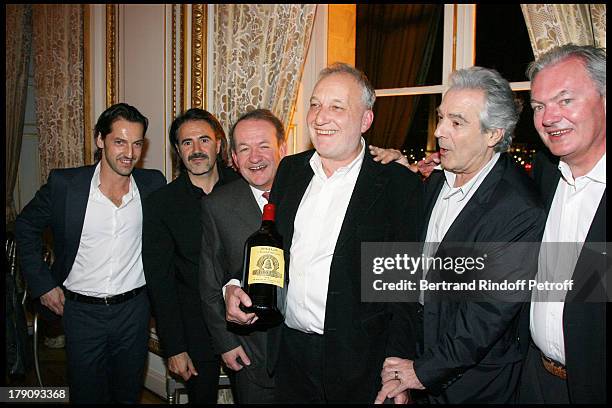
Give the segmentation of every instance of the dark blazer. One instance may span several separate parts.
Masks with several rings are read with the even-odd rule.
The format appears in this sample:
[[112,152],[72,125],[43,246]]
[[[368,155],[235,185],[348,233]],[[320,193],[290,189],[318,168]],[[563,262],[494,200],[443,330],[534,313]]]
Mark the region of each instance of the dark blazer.
[[[518,319],[522,303],[493,301],[477,302],[430,299],[426,295],[423,315],[424,327],[424,352],[414,363],[416,375],[429,392],[431,401],[442,403],[504,403],[512,401],[514,391],[518,383],[518,374],[521,357],[518,336]],[[545,214],[534,184],[507,154],[503,153],[477,190],[449,228],[438,249],[437,256],[442,256],[447,243],[488,243],[539,242],[544,228]],[[485,264],[495,265],[500,276],[515,279],[532,279],[537,270],[537,245],[524,246],[490,254]],[[424,227],[422,236],[424,241],[432,211],[445,180],[443,171],[436,171],[428,179],[425,195],[427,223]]]
[[200,263],[200,289],[203,307],[216,351],[221,354],[241,345],[251,360],[251,365],[244,368],[250,381],[263,387],[270,387],[274,385],[266,371],[267,351],[267,335],[265,331],[235,326],[227,323],[225,319],[225,305],[222,294],[222,287],[231,279],[242,280],[244,249],[246,239],[260,227],[262,215],[258,205],[247,182],[241,179],[219,188],[214,194],[202,201],[202,227],[203,233]]
[[[405,168],[395,163],[385,165],[375,162],[366,147],[363,163],[338,237],[330,270],[324,326],[324,371],[322,379],[329,402],[338,401],[372,403],[380,387],[380,374],[384,359],[389,356],[414,357],[417,332],[416,325],[416,305],[412,303],[361,303],[360,255],[362,242],[416,242],[419,236],[420,220],[419,208],[422,186],[418,177]],[[301,200],[313,176],[313,172],[309,162],[315,150],[286,157],[280,164],[273,187],[270,200],[277,205],[276,222],[278,230],[283,237],[287,274],[289,269],[290,249],[293,236],[294,220]],[[280,357],[277,352],[282,331],[278,328],[270,331],[270,370]]]
[[[208,329],[203,315],[199,291],[199,262],[202,234],[200,218],[203,190],[193,185],[184,170],[174,181],[150,195],[144,203],[143,210],[143,265],[153,312],[163,354],[168,357],[187,351],[193,361],[212,361],[216,359]],[[219,167],[220,178],[215,188],[238,177],[232,170]]]
[[[23,210],[16,220],[16,234],[22,269],[33,298],[37,298],[57,286],[61,286],[71,269],[78,251],[88,200],[91,181],[95,170],[95,165],[83,167],[51,170],[47,181]],[[165,184],[165,177],[157,170],[136,169],[132,173],[139,191],[141,202],[147,195]],[[42,231],[50,225],[53,235],[53,247],[55,260],[50,270],[42,258]]]
[[[574,282],[574,290],[568,294],[563,313],[563,326],[568,388],[570,403],[605,403],[607,399],[606,374],[606,314],[607,302],[585,302],[581,296],[585,293],[596,293],[596,298],[603,299],[605,288],[598,284],[593,287],[592,282],[602,282],[602,274],[609,273],[601,268],[601,254],[590,253],[585,244],[580,255],[572,278]],[[560,159],[542,151],[536,158],[534,165],[534,178],[541,191],[546,210],[549,211],[561,176],[557,166]],[[604,192],[585,240],[588,243],[606,243],[606,192]],[[530,337],[529,321],[530,317],[529,303],[523,310],[521,334],[526,338]],[[522,350],[526,354],[527,346]]]

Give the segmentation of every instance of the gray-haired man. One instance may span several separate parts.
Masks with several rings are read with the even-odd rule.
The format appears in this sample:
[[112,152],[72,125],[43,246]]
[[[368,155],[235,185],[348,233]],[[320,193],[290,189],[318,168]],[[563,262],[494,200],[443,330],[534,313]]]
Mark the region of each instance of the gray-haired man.
[[[425,242],[424,252],[428,255],[442,256],[443,250],[453,243],[506,243],[504,250],[488,254],[487,265],[495,265],[494,272],[511,280],[526,279],[534,275],[537,246],[520,245],[540,240],[545,218],[535,187],[507,153],[519,115],[509,84],[495,70],[473,67],[453,72],[450,85],[438,109],[439,120],[435,133],[440,149],[440,155],[444,171],[434,171],[427,181],[425,191],[425,226],[422,236]],[[420,299],[423,303],[424,349],[415,360],[392,357],[386,359],[381,375],[383,384],[377,403],[408,389],[426,390],[431,403],[507,403],[513,401],[521,366],[521,356],[517,332],[522,302],[478,301],[432,298],[426,295]],[[433,272],[427,270],[427,280]]]

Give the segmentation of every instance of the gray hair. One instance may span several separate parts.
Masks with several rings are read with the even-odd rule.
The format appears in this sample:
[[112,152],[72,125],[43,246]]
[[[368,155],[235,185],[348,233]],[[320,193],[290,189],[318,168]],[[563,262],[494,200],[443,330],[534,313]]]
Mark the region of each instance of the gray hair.
[[471,68],[457,70],[451,74],[449,91],[459,89],[474,89],[484,91],[485,96],[485,100],[483,108],[480,114],[480,126],[482,132],[498,129],[504,130],[503,137],[494,148],[495,152],[504,152],[508,150],[512,142],[513,134],[514,130],[519,119],[520,111],[520,106],[515,99],[513,93],[507,80],[502,77],[496,70],[476,66]]
[[599,48],[588,45],[581,46],[569,43],[552,49],[539,57],[536,61],[531,62],[526,70],[526,74],[531,82],[542,69],[573,57],[582,61],[588,74],[593,81],[601,96],[606,96],[606,52],[605,48]]
[[367,109],[372,109],[376,99],[375,91],[367,77],[363,72],[348,64],[336,62],[320,71],[318,81],[319,81],[333,74],[348,74],[362,87],[362,100]]

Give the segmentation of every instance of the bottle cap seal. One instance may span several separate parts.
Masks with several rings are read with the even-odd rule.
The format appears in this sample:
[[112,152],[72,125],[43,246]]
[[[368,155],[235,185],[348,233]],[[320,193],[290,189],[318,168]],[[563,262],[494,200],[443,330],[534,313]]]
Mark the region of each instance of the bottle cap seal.
[[263,216],[262,220],[265,221],[275,221],[275,205],[270,203],[264,205],[263,214]]

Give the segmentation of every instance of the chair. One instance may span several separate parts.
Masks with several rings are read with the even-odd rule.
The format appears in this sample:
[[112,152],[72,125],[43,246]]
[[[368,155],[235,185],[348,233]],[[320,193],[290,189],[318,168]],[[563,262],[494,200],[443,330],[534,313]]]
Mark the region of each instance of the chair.
[[[25,281],[18,266],[16,254],[16,243],[13,233],[7,234],[6,247],[7,258],[11,275],[14,276],[16,282],[22,283],[23,294],[21,300],[21,305],[23,309],[24,316],[26,316],[28,334],[32,334],[33,352],[33,357],[37,382],[39,387],[43,387],[43,383],[42,378],[39,359],[39,327],[40,313],[33,307],[31,312],[28,307],[29,292]],[[43,260],[50,267],[53,263],[54,259],[54,255],[52,250],[48,244],[44,244],[43,249]]]
[[18,265],[16,253],[16,241],[13,233],[8,230],[5,245],[7,264],[9,269],[9,273],[13,283],[14,296],[21,296],[21,300],[18,300],[21,310],[22,315],[25,320],[27,333],[33,335],[33,357],[38,385],[42,388],[42,382],[39,363],[38,352],[38,314],[33,315],[27,310],[26,303],[28,297],[27,287],[20,272]]

